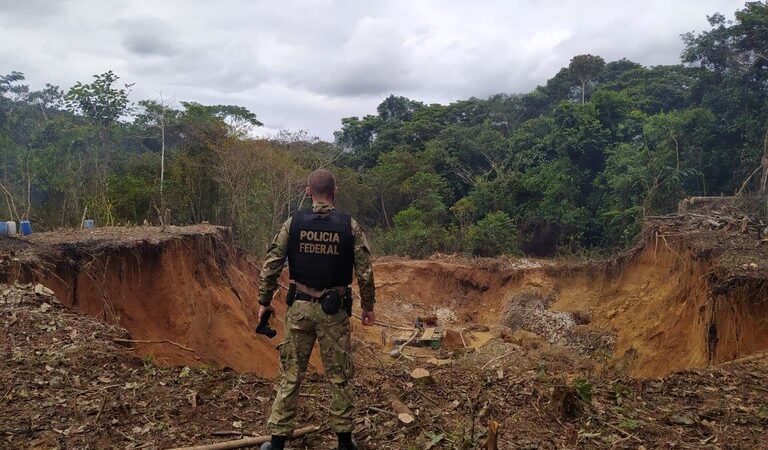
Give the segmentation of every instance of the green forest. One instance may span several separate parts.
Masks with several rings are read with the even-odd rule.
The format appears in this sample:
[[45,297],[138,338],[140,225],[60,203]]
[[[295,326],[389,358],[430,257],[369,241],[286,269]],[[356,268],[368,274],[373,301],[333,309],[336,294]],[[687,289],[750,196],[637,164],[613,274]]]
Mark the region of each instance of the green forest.
[[279,224],[308,201],[303,190],[308,172],[321,166],[336,172],[339,189],[337,206],[353,214],[369,233],[376,253],[423,257],[438,252],[488,256],[519,253],[540,256],[614,251],[631,244],[640,232],[643,216],[673,212],[684,196],[765,195],[768,155],[768,5],[750,1],[729,20],[723,14],[710,15],[707,31],[682,35],[681,64],[647,67],[626,59],[608,62],[598,55],[577,55],[552,78],[530,92],[468,99],[448,104],[429,104],[399,96],[386,97],[371,116],[343,118],[333,142],[325,142],[302,132],[285,132],[271,139],[254,139],[252,131],[261,125],[256,113],[238,105],[209,105],[160,97],[131,102],[131,85],[110,70],[64,89],[50,84],[37,92],[25,84],[24,73],[14,72],[0,76],[0,219],[30,219],[36,231],[79,226],[84,218],[93,218],[99,226],[126,224],[191,224],[203,222],[232,226],[241,247],[260,257]]

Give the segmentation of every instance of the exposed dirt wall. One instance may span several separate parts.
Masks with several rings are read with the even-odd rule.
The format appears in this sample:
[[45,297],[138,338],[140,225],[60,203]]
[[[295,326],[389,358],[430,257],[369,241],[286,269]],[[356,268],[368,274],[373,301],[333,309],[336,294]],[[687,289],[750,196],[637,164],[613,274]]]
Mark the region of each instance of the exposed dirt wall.
[[228,229],[211,227],[203,232],[169,237],[158,242],[117,241],[106,245],[57,245],[47,250],[42,266],[34,270],[24,269],[18,271],[21,281],[37,281],[53,290],[57,297],[80,312],[127,328],[135,341],[159,341],[136,343],[138,355],[151,355],[157,363],[221,367],[273,376],[278,370],[276,345],[282,340],[283,302],[276,302],[278,313],[274,323],[280,334],[271,340],[252,332],[256,321],[258,290],[258,268],[232,246]]
[[[609,353],[600,368],[641,377],[661,376],[679,370],[725,362],[768,349],[768,279],[760,269],[722,270],[724,258],[713,251],[699,251],[687,241],[671,239],[651,240],[639,250],[612,262],[575,264],[549,261],[469,260],[459,258],[419,261],[381,261],[375,267],[378,294],[377,315],[386,322],[409,326],[420,313],[438,313],[445,325],[468,328],[478,324],[499,328],[513,303],[532,297],[546,299],[545,308],[574,315],[562,323],[567,327],[585,327],[601,336],[612,335]],[[80,312],[129,329],[140,356],[151,355],[158,363],[224,367],[271,376],[278,371],[276,344],[281,341],[284,302],[275,302],[278,312],[274,325],[281,334],[273,340],[255,334],[258,268],[233,246],[228,229],[213,227],[195,227],[168,232],[156,229],[118,229],[68,235],[44,234],[6,245],[10,257],[0,255],[0,281],[39,282],[52,289],[57,297]],[[379,341],[379,329],[356,330],[370,341]],[[575,334],[560,328],[555,332],[558,346]],[[552,324],[539,324],[526,330],[540,333]],[[539,313],[529,315],[554,320],[563,316]],[[526,308],[517,308],[519,318],[525,316]]]
[[425,311],[443,307],[455,309],[459,323],[469,324],[477,322],[492,326],[499,325],[507,303],[516,301],[533,292],[554,300],[551,309],[589,317],[589,327],[616,335],[613,353],[602,368],[639,377],[654,377],[689,368],[698,368],[735,359],[768,349],[768,286],[758,278],[719,286],[711,261],[712,256],[691,251],[683,242],[669,241],[650,242],[642,249],[611,263],[565,264],[546,263],[518,269],[502,265],[472,264],[468,262],[412,261],[389,262],[376,266],[381,309],[396,318],[398,307],[415,305]]

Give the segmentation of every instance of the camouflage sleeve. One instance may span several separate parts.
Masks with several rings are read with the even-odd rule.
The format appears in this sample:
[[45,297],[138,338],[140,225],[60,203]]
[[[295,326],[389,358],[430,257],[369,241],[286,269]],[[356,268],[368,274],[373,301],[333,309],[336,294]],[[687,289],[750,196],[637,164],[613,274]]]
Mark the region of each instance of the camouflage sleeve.
[[263,305],[268,305],[271,301],[278,284],[278,280],[283,268],[287,254],[291,219],[289,218],[282,226],[274,238],[269,248],[260,274],[259,303]]
[[374,277],[372,263],[372,257],[368,243],[362,229],[357,222],[353,220],[352,226],[354,237],[355,274],[357,278],[361,297],[361,305],[364,310],[369,311],[373,311],[375,302],[375,290]]

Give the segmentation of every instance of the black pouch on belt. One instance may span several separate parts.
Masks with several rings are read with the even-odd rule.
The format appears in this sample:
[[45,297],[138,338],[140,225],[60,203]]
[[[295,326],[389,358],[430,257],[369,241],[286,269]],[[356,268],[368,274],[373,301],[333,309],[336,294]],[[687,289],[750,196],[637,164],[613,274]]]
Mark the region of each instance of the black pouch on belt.
[[296,284],[294,283],[290,283],[286,297],[286,303],[288,307],[292,306],[295,300],[296,296]]
[[342,298],[336,290],[332,289],[323,294],[321,301],[321,305],[322,309],[326,314],[331,315],[335,314],[340,310],[342,302]]

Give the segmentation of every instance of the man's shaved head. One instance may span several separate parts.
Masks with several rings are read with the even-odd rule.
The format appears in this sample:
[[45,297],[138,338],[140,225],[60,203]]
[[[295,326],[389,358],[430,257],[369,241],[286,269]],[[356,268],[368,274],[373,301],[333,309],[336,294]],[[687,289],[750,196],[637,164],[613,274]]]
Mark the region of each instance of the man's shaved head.
[[329,200],[333,199],[335,188],[336,187],[334,175],[329,171],[325,169],[318,169],[311,173],[308,178],[308,185],[311,195],[316,198],[320,198]]

